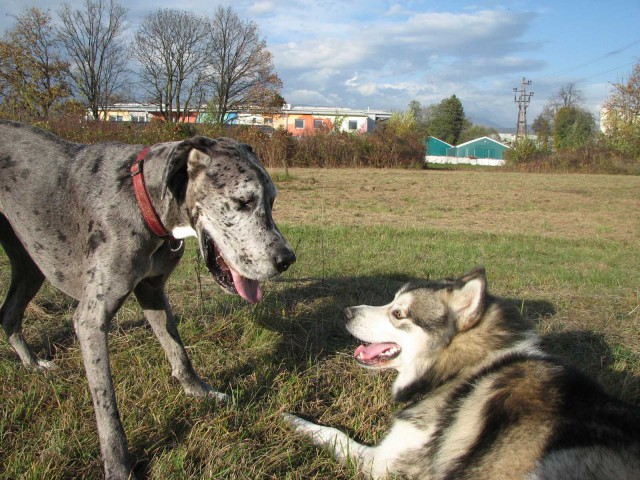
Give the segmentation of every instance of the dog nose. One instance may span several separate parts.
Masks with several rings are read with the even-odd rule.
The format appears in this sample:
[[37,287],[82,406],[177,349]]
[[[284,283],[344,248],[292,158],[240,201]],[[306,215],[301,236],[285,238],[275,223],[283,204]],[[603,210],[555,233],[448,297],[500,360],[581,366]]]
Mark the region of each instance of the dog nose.
[[287,249],[282,251],[278,253],[274,259],[277,270],[281,273],[287,270],[296,260],[295,253],[291,250]]

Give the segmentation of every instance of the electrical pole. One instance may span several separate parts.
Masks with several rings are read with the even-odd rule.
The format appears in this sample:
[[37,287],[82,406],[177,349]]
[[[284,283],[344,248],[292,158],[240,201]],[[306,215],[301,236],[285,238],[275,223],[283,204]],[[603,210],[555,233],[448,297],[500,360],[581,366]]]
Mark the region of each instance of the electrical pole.
[[[513,88],[514,94],[514,102],[518,104],[518,110],[519,108],[516,130],[516,140],[527,137],[527,131],[526,110],[530,102],[534,92],[527,93],[526,87],[532,84],[531,80],[526,80],[524,76],[522,79],[521,89]],[[518,92],[520,96],[517,96]]]

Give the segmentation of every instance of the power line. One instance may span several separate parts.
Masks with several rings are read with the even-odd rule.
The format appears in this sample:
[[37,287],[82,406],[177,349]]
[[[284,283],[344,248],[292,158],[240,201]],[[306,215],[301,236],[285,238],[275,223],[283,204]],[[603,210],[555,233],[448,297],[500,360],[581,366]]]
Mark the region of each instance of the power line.
[[605,74],[608,73],[619,70],[626,67],[633,65],[637,63],[638,62],[634,61],[605,71],[585,77],[579,79],[574,82],[577,83],[591,79]]
[[579,64],[573,66],[566,69],[550,75],[537,79],[538,82],[547,80],[555,78],[566,74],[585,67],[593,64],[608,57],[616,55],[640,43],[640,38],[628,44],[615,49],[601,55],[592,59]]

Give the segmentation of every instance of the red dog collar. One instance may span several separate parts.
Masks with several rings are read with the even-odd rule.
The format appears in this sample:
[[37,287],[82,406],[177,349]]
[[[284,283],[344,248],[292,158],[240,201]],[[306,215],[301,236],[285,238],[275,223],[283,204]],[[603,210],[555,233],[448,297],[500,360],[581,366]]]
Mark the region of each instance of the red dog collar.
[[130,172],[133,182],[133,187],[137,202],[143,217],[147,225],[154,234],[159,237],[171,241],[176,240],[167,230],[164,226],[151,202],[144,180],[143,167],[145,159],[151,147],[145,147],[138,155],[136,160],[131,167]]

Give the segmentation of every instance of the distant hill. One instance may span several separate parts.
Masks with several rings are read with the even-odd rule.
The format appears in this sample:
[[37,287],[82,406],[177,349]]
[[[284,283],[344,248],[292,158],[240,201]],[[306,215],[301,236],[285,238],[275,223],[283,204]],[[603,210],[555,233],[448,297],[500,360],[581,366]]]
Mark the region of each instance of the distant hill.
[[468,117],[471,122],[476,125],[481,125],[485,127],[494,128],[499,132],[510,133],[515,133],[516,129],[512,127],[513,128],[509,128],[499,125],[495,122],[486,118],[473,115]]

